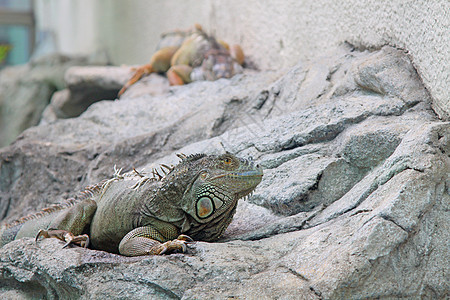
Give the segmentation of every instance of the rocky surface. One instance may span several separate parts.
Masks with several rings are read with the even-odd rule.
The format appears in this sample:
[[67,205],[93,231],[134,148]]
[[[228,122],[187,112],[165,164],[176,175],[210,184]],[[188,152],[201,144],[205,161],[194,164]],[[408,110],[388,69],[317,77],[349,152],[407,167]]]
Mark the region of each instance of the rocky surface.
[[166,87],[167,93],[152,96],[144,93],[157,76],[130,88],[122,100],[94,103],[82,116],[28,129],[10,146],[0,151],[0,217],[8,220],[58,201],[86,185],[110,176],[114,165],[130,170],[134,167],[147,170],[161,162],[174,163],[177,159],[174,153],[218,152],[229,151],[242,156],[252,156],[266,168],[263,181],[249,200],[240,202],[234,219],[221,242],[213,243],[198,242],[190,247],[187,254],[128,258],[99,251],[77,248],[61,249],[62,242],[50,239],[35,244],[31,238],[15,241],[0,249],[0,296],[8,298],[110,298],[115,299],[170,298],[197,299],[230,298],[320,299],[415,298],[437,299],[449,297],[450,183],[450,124],[439,120],[430,107],[430,99],[413,67],[403,52],[389,47],[371,52],[344,47],[331,54],[278,72],[251,72],[215,82],[198,82],[180,87]]
[[64,75],[67,69],[74,66],[106,63],[101,61],[101,58],[79,57],[70,57],[56,54],[52,54],[35,59],[29,63],[24,65],[5,68],[0,73],[0,147],[6,146],[14,140],[21,132],[30,127],[38,124],[41,119],[41,115],[48,104],[54,92],[65,88]]
[[67,88],[54,94],[50,103],[43,113],[42,124],[46,124],[61,119],[76,117],[82,113],[92,104],[101,100],[112,100],[116,99],[117,93],[131,75],[128,68],[115,67],[111,66],[106,67],[92,66],[75,66],[68,69],[64,75],[64,81]]

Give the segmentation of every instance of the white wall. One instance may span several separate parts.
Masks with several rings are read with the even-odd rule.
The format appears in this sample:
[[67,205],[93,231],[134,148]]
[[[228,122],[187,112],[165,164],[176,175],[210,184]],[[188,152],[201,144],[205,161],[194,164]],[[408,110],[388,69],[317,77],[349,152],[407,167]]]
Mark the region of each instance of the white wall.
[[[38,0],[38,2],[51,2],[63,12],[51,13],[56,19],[61,50],[83,52],[94,49],[105,48],[114,64],[143,64],[149,60],[161,33],[176,28],[187,28],[197,21],[205,28],[228,42],[241,44],[244,50],[261,69],[272,69],[288,67],[303,59],[319,56],[345,41],[365,47],[379,47],[388,44],[406,49],[409,53],[425,84],[435,100],[434,105],[435,109],[442,117],[449,118],[450,108],[449,90],[450,82],[450,0],[423,1],[413,0],[369,0],[365,1],[357,0],[338,1],[330,0],[287,0],[283,1],[239,0],[187,0],[183,1],[169,0],[135,0],[131,1],[117,0]],[[70,23],[69,27],[62,23]]]
[[[98,39],[99,31],[97,23],[97,11],[96,0],[35,0],[36,27],[39,35],[39,31],[52,33],[54,45],[51,44],[52,49],[64,54],[81,55],[91,54],[103,48]],[[47,45],[47,50],[51,46]]]

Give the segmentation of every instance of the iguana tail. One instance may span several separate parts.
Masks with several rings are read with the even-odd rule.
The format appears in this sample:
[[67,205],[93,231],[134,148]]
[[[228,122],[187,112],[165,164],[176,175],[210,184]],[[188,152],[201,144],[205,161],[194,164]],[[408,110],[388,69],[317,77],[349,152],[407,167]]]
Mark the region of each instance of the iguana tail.
[[1,224],[0,227],[0,248],[12,241],[14,240],[21,227],[24,224],[19,224],[15,226],[11,226],[8,224]]
[[145,75],[155,72],[152,65],[151,64],[147,64],[136,69],[134,74],[133,75],[130,80],[128,80],[118,93],[118,97],[120,97],[127,89],[138,81]]
[[44,208],[41,211],[34,213],[28,215],[12,221],[13,222],[0,224],[0,247],[14,240],[17,234],[25,222],[32,220],[38,219],[53,213],[61,211],[73,206],[78,203],[82,201],[93,197],[102,191],[102,189],[107,180],[104,180],[94,185],[86,187],[84,191],[78,193],[76,197],[67,199],[64,203],[51,205],[51,206]]

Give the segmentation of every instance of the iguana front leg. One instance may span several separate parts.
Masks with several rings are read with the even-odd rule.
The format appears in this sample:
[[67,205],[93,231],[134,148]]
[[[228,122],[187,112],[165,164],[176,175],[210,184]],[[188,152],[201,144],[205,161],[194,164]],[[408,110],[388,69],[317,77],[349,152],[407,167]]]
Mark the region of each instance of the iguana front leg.
[[185,252],[186,250],[186,243],[194,242],[191,238],[185,235],[179,235],[175,240],[174,237],[178,235],[176,228],[172,225],[168,224],[164,231],[164,235],[151,226],[146,226],[137,228],[129,232],[121,241],[119,245],[119,253],[126,256],[157,255],[178,251]]
[[51,229],[49,230],[44,230],[40,229],[35,239],[37,242],[40,237],[49,238],[56,238],[66,242],[66,244],[62,247],[64,248],[68,246],[70,244],[75,244],[85,248],[87,248],[89,244],[89,237],[87,234],[79,235],[76,236],[72,233],[68,231],[64,230]]
[[47,238],[57,238],[67,243],[63,247],[63,248],[68,246],[70,244],[75,244],[84,247],[88,247],[89,243],[89,236],[86,234],[82,234],[86,226],[91,223],[91,220],[96,210],[97,206],[96,201],[89,199],[87,199],[62,212],[53,219],[48,225],[47,229],[40,229],[37,234],[35,239],[37,242],[40,237]]

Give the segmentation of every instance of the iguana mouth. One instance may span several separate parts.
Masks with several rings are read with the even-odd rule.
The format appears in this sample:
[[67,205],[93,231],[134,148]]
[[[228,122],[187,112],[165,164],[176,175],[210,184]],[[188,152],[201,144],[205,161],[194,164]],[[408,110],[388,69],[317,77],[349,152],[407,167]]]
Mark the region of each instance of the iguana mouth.
[[[211,178],[210,180],[212,181],[223,178],[221,179],[227,178],[226,179],[236,183],[235,189],[233,187],[236,199],[240,199],[252,193],[256,186],[261,182],[263,175],[262,169],[246,170],[218,175]],[[240,186],[245,189],[239,190],[236,186]]]
[[245,198],[247,196],[252,194],[254,190],[254,188],[250,188],[250,189],[243,191],[240,192],[236,194],[236,198],[239,199]]

